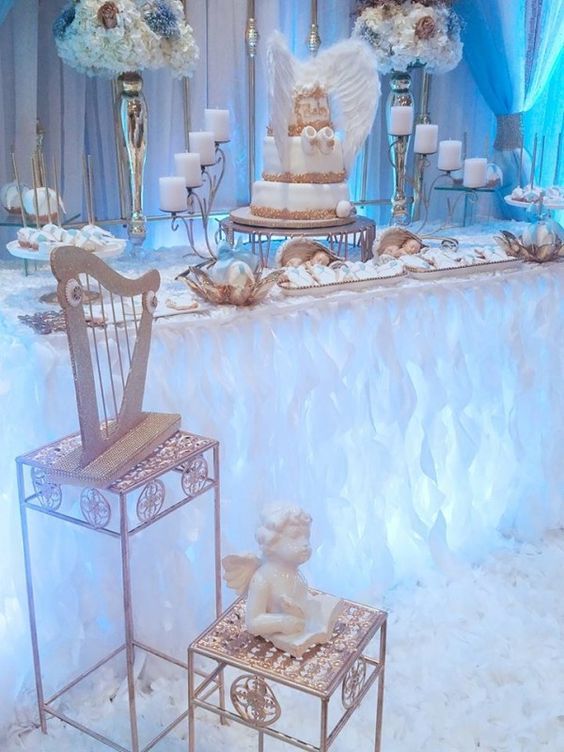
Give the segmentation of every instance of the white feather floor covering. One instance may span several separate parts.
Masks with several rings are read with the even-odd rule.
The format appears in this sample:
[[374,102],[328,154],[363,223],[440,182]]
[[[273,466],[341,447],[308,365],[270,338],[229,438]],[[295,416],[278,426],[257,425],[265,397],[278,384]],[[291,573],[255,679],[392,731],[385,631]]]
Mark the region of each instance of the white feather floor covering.
[[[411,588],[402,587],[389,594],[387,603],[390,613],[383,752],[556,752],[564,748],[564,591],[562,576],[564,569],[564,531],[548,535],[540,546],[526,544],[498,552],[477,569],[452,569],[449,578],[435,573]],[[6,746],[0,745],[5,752],[100,752],[104,747],[55,721],[49,722],[49,736],[14,729]],[[202,714],[198,723],[198,752],[255,752],[257,742],[238,726],[220,728],[214,719]],[[373,695],[369,696],[332,749],[344,752],[362,752],[372,750]],[[140,701],[140,713],[158,723],[184,693],[184,683],[160,680]],[[123,699],[118,697],[111,705],[107,700],[110,676],[100,682],[97,701],[81,708],[82,717],[123,736],[127,728],[117,728],[112,716]],[[168,752],[186,752],[184,724],[177,735],[166,738],[156,749]],[[305,709],[294,702],[292,718],[299,720],[300,731],[312,725]],[[273,752],[287,748],[267,740],[265,750]]]

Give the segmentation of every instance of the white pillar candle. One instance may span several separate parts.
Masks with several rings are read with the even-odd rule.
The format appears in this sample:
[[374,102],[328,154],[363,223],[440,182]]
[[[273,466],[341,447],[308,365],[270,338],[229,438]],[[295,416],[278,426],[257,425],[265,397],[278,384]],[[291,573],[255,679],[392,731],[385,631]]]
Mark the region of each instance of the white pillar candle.
[[396,105],[391,107],[390,111],[389,134],[397,136],[407,135],[411,134],[413,127],[414,111],[412,105]]
[[205,125],[206,131],[213,132],[215,142],[228,142],[230,139],[230,114],[228,109],[205,109],[204,113],[205,119]]
[[204,166],[208,166],[214,164],[216,160],[215,153],[215,141],[213,132],[208,131],[189,132],[189,144],[190,152],[194,152],[200,155],[201,164]]
[[438,158],[438,170],[450,171],[459,169],[462,165],[462,141],[458,140],[444,140],[439,143]]
[[432,124],[417,124],[415,129],[414,152],[420,154],[432,154],[436,152],[438,143],[438,125]]
[[160,209],[163,211],[176,212],[180,212],[186,210],[187,206],[187,198],[185,178],[176,176],[174,177],[163,177],[159,178]]
[[487,158],[469,158],[464,161],[463,186],[470,188],[476,188],[483,187],[487,181]]
[[174,157],[177,176],[184,177],[186,187],[195,188],[202,185],[202,180],[200,155],[196,153],[186,152],[174,154]]

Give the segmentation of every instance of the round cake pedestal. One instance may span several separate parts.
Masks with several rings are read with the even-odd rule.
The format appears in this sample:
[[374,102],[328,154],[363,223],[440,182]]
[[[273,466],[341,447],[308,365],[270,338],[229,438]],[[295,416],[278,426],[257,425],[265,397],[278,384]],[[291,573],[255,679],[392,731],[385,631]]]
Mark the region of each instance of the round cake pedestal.
[[346,224],[325,226],[306,224],[299,227],[274,227],[237,222],[230,216],[221,221],[219,231],[220,237],[224,237],[230,245],[234,245],[238,234],[247,237],[246,241],[251,251],[259,257],[262,265],[266,267],[270,265],[279,242],[289,238],[302,236],[319,239],[327,244],[328,248],[336,255],[346,260],[355,249],[359,249],[361,261],[366,261],[372,257],[372,247],[375,237],[375,224],[373,220],[362,216],[357,216]]

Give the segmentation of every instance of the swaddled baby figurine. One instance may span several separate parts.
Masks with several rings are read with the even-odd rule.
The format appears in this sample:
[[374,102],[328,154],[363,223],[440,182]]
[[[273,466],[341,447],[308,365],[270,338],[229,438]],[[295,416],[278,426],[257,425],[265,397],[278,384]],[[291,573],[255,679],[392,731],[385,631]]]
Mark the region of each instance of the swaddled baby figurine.
[[266,508],[261,515],[261,523],[256,532],[256,539],[262,550],[262,559],[250,554],[226,556],[223,560],[225,582],[240,594],[247,592],[246,625],[248,631],[266,639],[282,650],[299,657],[312,646],[329,640],[343,603],[333,596],[311,592],[298,568],[311,557],[310,534],[311,516],[296,506],[273,505]]

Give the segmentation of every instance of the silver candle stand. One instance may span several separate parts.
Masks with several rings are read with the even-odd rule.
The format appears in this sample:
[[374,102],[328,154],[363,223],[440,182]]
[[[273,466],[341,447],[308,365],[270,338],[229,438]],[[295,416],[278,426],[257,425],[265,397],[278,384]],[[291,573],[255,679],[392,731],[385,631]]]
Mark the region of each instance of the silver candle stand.
[[[228,141],[215,141],[215,162],[211,165],[202,166],[202,184],[199,188],[203,194],[198,193],[196,188],[187,187],[187,205],[186,210],[180,212],[160,210],[171,215],[171,230],[176,233],[182,223],[186,231],[189,245],[192,252],[201,258],[216,259],[216,253],[210,241],[208,229],[209,221],[218,191],[224,176],[226,164],[226,157],[222,147]],[[197,216],[201,217],[207,254],[203,253],[196,248],[194,237],[194,220]]]

